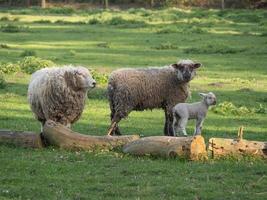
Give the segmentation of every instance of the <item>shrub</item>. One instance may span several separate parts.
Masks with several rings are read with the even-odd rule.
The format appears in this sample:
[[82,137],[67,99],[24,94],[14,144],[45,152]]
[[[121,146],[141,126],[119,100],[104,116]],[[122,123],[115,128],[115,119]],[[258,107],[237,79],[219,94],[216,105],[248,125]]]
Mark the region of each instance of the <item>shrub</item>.
[[13,33],[21,32],[25,32],[29,31],[29,27],[25,26],[20,26],[9,24],[5,24],[7,25],[2,25],[0,28],[0,29],[2,32]]
[[92,69],[90,71],[93,77],[96,81],[98,84],[106,84],[108,81],[108,75],[106,74],[100,73]]
[[0,89],[1,89],[5,88],[7,84],[6,83],[4,76],[4,75],[1,71],[0,74]]
[[75,11],[73,8],[69,7],[51,7],[53,8],[48,8],[44,11],[47,13],[56,14],[62,14],[66,15],[70,14],[69,15],[74,13]]
[[10,21],[10,19],[8,17],[4,16],[5,17],[2,17],[1,16],[0,21]]
[[16,64],[12,63],[0,63],[0,73],[7,74],[12,74],[20,71],[20,67],[19,65],[15,63]]
[[140,21],[132,19],[128,20],[121,17],[114,17],[112,18],[104,23],[107,23],[105,24],[114,25],[121,25],[125,27],[142,27],[146,25],[147,24],[143,21]]
[[225,101],[226,102],[221,103],[215,107],[211,107],[213,108],[211,109],[214,113],[222,115],[245,115],[249,113],[252,113],[252,110],[244,106],[238,107],[233,104],[233,103]]
[[19,55],[22,57],[32,56],[36,56],[37,55],[36,51],[32,50],[25,50]]
[[28,57],[26,57],[21,61],[19,62],[21,70],[26,73],[31,74],[38,70],[46,67],[50,67],[56,64],[49,60],[45,60],[37,57],[31,56]]
[[92,25],[97,24],[101,24],[101,21],[100,20],[96,18],[93,18],[89,20],[88,23],[88,24]]

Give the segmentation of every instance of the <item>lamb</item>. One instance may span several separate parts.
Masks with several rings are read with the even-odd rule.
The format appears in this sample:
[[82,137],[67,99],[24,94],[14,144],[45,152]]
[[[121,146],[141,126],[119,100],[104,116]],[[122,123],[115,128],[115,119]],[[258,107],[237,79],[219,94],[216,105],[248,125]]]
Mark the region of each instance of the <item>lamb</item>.
[[48,120],[52,120],[60,123],[70,128],[71,125],[79,119],[83,111],[85,105],[85,101],[87,97],[87,92],[96,86],[96,81],[92,77],[89,71],[84,67],[80,67],[65,66],[61,67],[44,68],[35,72],[32,76],[28,89],[28,99],[31,109],[35,116],[37,120],[41,121],[41,132],[44,124]]
[[132,110],[141,111],[148,109],[160,108],[164,110],[165,114],[165,119],[164,134],[167,135],[173,136],[172,121],[172,109],[174,105],[179,102],[185,102],[189,94],[189,87],[188,83],[193,79],[196,74],[196,69],[200,67],[201,63],[196,63],[190,60],[182,60],[177,63],[163,67],[155,67],[139,69],[120,69],[115,71],[110,75],[108,83],[108,95],[111,112],[111,125],[107,135],[120,135],[118,124],[120,120],[128,116],[128,115]]
[[183,135],[183,136],[187,136],[186,130],[186,126],[189,119],[196,119],[196,126],[195,130],[194,135],[200,135],[202,130],[202,126],[208,110],[209,106],[214,105],[216,105],[216,96],[211,92],[210,92],[206,94],[204,93],[198,93],[203,97],[202,101],[190,104],[188,103],[178,103],[173,109],[173,131],[176,135],[177,132]]

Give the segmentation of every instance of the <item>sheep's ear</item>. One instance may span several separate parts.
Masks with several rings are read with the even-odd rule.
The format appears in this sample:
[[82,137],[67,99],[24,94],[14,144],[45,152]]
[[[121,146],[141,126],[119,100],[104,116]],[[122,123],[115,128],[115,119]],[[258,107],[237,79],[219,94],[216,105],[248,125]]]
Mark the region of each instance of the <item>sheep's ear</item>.
[[195,63],[193,66],[195,69],[201,67],[203,65],[200,63]]
[[175,63],[170,66],[175,67],[173,68],[178,69],[183,66],[180,64]]
[[204,97],[208,94],[203,93],[199,93],[199,95],[202,97]]
[[69,72],[71,71],[66,71],[64,74],[64,78],[68,86],[71,87],[73,86],[73,73]]

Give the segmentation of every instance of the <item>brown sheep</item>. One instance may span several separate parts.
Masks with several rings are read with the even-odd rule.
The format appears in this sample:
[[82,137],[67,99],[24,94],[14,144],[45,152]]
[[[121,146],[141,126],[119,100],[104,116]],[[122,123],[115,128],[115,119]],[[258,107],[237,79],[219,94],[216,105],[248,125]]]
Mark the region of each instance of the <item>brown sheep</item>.
[[185,102],[189,94],[188,82],[193,79],[196,73],[196,69],[200,67],[201,63],[196,63],[190,60],[182,60],[177,63],[170,65],[170,66],[141,69],[120,69],[115,71],[110,75],[108,83],[108,94],[111,112],[111,126],[108,132],[108,135],[120,135],[118,124],[121,119],[127,117],[132,110],[141,111],[147,109],[162,108],[165,112],[165,119],[164,134],[166,135],[173,136],[172,122],[173,120],[172,113],[172,109],[178,102]]

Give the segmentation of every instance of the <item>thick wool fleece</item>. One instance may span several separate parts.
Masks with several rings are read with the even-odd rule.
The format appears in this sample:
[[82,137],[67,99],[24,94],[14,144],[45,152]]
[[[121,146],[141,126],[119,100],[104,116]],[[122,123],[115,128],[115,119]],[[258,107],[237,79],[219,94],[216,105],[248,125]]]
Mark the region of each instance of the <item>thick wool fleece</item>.
[[30,82],[28,90],[28,100],[30,104],[32,110],[38,120],[43,124],[49,119],[60,123],[64,125],[69,125],[73,123],[79,119],[81,115],[85,105],[85,101],[87,96],[88,87],[84,87],[83,80],[79,80],[77,73],[83,73],[85,77],[93,82],[94,81],[91,76],[89,72],[86,68],[81,67],[77,68],[68,66],[64,67],[56,68],[48,68],[42,69],[34,73]]

